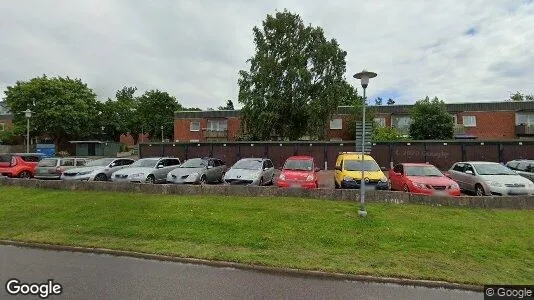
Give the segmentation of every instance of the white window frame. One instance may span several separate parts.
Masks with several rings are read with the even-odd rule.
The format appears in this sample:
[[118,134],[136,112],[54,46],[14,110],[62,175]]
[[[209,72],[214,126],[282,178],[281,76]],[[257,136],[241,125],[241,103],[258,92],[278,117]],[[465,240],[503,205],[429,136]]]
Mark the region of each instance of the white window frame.
[[374,117],[374,122],[378,124],[381,128],[386,127],[386,118],[384,117],[376,117],[375,119]]
[[[200,131],[200,121],[191,121],[190,124],[190,131],[192,132],[196,132]],[[193,125],[196,124],[196,126]]]
[[520,125],[525,124],[523,125],[533,126],[534,124],[534,113],[516,113],[516,125]]
[[228,125],[228,120],[226,119],[214,119],[212,120],[208,120],[207,125],[207,130],[210,131],[215,131],[220,132],[227,131]]
[[337,118],[335,119],[331,119],[330,122],[330,129],[333,130],[342,130],[342,123],[343,123],[341,118]]
[[[476,116],[470,115],[466,115],[468,116],[462,116],[462,122],[464,127],[475,127],[477,126],[476,121]],[[474,122],[469,122],[472,121]]]
[[5,126],[6,128],[5,123],[1,122],[0,125],[0,131],[5,131]]

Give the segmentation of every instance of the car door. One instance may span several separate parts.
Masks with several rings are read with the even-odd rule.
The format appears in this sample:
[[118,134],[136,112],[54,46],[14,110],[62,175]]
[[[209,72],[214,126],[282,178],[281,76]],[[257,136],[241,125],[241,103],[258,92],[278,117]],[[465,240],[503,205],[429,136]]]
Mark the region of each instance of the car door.
[[151,172],[154,176],[156,182],[163,180],[164,177],[165,179],[167,174],[165,171],[165,166],[167,162],[167,159],[160,159],[156,165],[155,169]]
[[465,177],[464,168],[465,164],[463,163],[457,163],[453,165],[453,167],[446,173],[448,173],[448,177],[457,182],[460,188],[460,189],[465,190],[466,188],[466,181]]
[[215,167],[218,169],[217,179],[218,181],[222,181],[222,179],[226,171],[226,167],[225,163],[221,160],[220,159],[216,159],[216,164],[218,164],[219,165]]
[[466,190],[474,192],[475,190],[475,186],[477,182],[477,177],[474,168],[471,164],[465,164],[464,166],[463,179],[464,185]]
[[214,159],[209,159],[208,162],[208,168],[206,171],[206,175],[207,181],[212,182],[216,180],[217,176],[217,174],[216,163]]
[[274,167],[271,160],[268,159],[264,161],[264,165],[263,174],[264,182],[272,183],[270,182],[273,180],[274,174]]
[[180,160],[175,158],[166,158],[168,159],[163,159],[162,162],[163,168],[157,170],[158,174],[157,181],[161,181],[165,182],[168,174],[171,171],[177,168],[180,164]]
[[534,162],[528,162],[523,165],[519,165],[517,173],[518,173],[524,177],[534,182]]
[[336,161],[335,170],[335,178],[336,184],[341,184],[341,183],[343,179],[342,171],[343,159],[341,158]]
[[402,190],[403,185],[402,178],[403,171],[403,167],[400,163],[394,166],[394,167],[390,172],[390,177],[391,189],[396,190]]

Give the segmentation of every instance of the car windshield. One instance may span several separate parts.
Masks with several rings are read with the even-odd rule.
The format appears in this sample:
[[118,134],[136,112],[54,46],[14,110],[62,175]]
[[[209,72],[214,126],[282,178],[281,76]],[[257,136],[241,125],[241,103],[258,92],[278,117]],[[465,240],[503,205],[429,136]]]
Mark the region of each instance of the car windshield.
[[148,159],[142,159],[138,160],[130,165],[130,167],[140,167],[155,168],[156,165],[159,160],[160,159],[150,159],[146,158]]
[[[343,163],[344,170],[349,171],[361,171],[362,169],[362,161],[360,160],[345,160]],[[364,160],[363,163],[363,170],[366,171],[370,171],[374,172],[379,171],[381,170],[377,163],[375,161],[371,160]]]
[[190,159],[185,161],[180,167],[181,168],[199,168],[206,167],[208,163],[207,160],[206,160],[199,158],[193,158],[195,159]]
[[441,171],[439,171],[436,167],[432,166],[406,166],[404,167],[405,171],[405,175],[408,176],[421,176],[438,177],[442,177],[444,176]]
[[262,169],[262,167],[263,165],[261,160],[248,159],[244,159],[235,163],[235,165],[231,168],[236,169],[254,170],[258,170]]
[[115,160],[116,159],[110,158],[101,158],[103,159],[99,159],[88,162],[84,165],[90,167],[105,166],[109,165],[111,162]]
[[475,169],[479,175],[517,175],[515,172],[504,166],[500,164],[496,163],[490,163],[492,164],[487,163],[489,164],[474,164]]
[[41,160],[38,164],[39,167],[55,167],[57,164],[58,159],[52,158],[48,158]]
[[313,161],[310,159],[304,160],[297,160],[293,159],[291,160],[287,160],[284,165],[283,168],[285,170],[298,170],[311,171],[313,168]]

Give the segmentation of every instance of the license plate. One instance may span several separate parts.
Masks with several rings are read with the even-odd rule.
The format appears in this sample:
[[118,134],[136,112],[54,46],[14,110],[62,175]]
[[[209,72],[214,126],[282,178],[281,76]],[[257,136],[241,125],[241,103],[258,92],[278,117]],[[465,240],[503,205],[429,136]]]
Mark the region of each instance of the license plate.
[[298,184],[291,184],[290,187],[293,188],[299,188],[302,187]]
[[445,196],[449,194],[448,193],[444,191],[437,191],[436,190],[435,195],[441,196]]

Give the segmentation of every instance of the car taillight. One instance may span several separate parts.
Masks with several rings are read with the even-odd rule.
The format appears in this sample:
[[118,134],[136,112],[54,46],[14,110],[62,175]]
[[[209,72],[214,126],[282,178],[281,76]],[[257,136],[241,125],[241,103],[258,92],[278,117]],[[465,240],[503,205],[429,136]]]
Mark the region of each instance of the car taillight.
[[15,157],[12,157],[11,159],[10,166],[16,166],[17,165],[17,161]]

